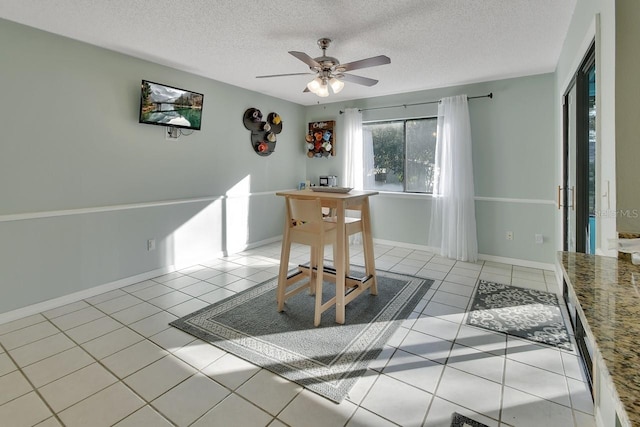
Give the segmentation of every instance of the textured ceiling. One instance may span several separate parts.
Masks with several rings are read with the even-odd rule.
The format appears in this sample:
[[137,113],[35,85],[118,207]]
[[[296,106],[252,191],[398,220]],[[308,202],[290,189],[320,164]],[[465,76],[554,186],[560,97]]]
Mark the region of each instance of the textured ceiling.
[[[0,17],[99,46],[304,105],[341,101],[554,71],[577,0],[327,0],[315,2],[303,0],[24,0],[0,0]],[[296,76],[260,79],[254,76],[309,71],[305,64],[287,53],[292,50],[305,52],[313,58],[322,55],[315,41],[323,36],[334,40],[327,53],[344,63],[379,55],[389,55],[392,64],[355,71],[351,73],[380,80],[376,86],[368,87],[347,83],[341,93],[324,98],[301,92],[312,76]]]

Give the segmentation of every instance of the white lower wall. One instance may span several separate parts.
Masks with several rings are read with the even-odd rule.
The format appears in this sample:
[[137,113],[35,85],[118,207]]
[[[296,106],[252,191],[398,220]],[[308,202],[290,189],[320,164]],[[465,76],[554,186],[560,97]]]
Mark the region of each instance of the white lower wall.
[[[503,262],[540,268],[553,269],[554,255],[554,227],[553,218],[556,208],[553,200],[508,199],[500,198],[486,198],[476,197],[476,220],[479,254],[483,254],[483,259]],[[373,236],[377,239],[393,242],[400,246],[405,244],[426,248],[431,212],[431,200],[430,196],[404,195],[389,193],[383,193],[371,198]],[[543,235],[543,243],[536,243],[535,234]],[[512,231],[513,240],[506,240],[506,231]]]
[[[146,280],[202,262],[209,260],[214,257],[225,255],[226,251],[213,255],[206,251],[198,255],[190,250],[187,254],[189,259],[194,259],[190,264],[185,258],[181,259],[175,264],[167,264],[162,267],[132,276],[87,287],[79,286],[79,290],[42,300],[38,299],[31,304],[4,312],[0,312],[0,324],[43,312],[61,306]],[[555,265],[518,259],[499,257],[479,253],[479,259],[540,269],[553,270]],[[420,250],[437,253],[437,249],[422,245],[379,239],[375,238],[373,243],[383,245],[396,246],[416,250]],[[244,245],[236,244],[238,250],[248,249],[281,240],[281,235],[260,241],[248,243]],[[180,253],[172,244],[176,240],[172,238],[163,243],[163,252]],[[191,234],[196,230],[189,227],[185,234]],[[55,290],[54,285],[49,288]],[[172,250],[167,250],[168,246]],[[196,259],[199,255],[200,259]]]
[[[6,312],[134,277],[147,273],[185,267],[244,249],[252,243],[281,236],[284,211],[282,200],[272,192],[259,193],[106,207],[22,215],[0,216],[0,258],[3,266],[0,270],[0,281],[3,285],[3,296],[0,300],[0,313]],[[150,252],[146,246],[149,239],[155,239],[156,249]]]

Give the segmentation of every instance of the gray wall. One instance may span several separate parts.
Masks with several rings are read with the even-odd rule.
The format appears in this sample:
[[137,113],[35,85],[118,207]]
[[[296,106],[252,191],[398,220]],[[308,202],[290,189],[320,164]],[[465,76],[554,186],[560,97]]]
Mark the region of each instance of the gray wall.
[[[273,191],[292,187],[305,176],[305,163],[293,148],[304,131],[304,107],[9,22],[0,19],[0,69],[1,117],[0,161],[0,313],[148,272],[210,259],[228,251],[242,249],[249,244],[277,238],[282,230],[282,203]],[[165,140],[165,127],[138,124],[139,86],[142,78],[204,93],[203,130],[173,141]],[[258,156],[250,146],[250,133],[242,125],[242,114],[249,106],[281,114],[285,128],[278,136],[276,151],[269,157]],[[147,251],[147,239],[156,238],[157,250]]]
[[[555,167],[557,160],[554,137],[554,74],[545,74],[511,79],[354,101],[348,104],[331,104],[308,107],[306,115],[307,122],[322,120],[336,120],[338,129],[343,123],[339,111],[349,107],[367,108],[418,103],[464,93],[470,96],[483,95],[492,92],[495,97],[470,100],[470,107],[479,252],[487,258],[498,257],[552,263],[554,259],[555,237]],[[421,246],[426,246],[431,206],[431,196],[401,195],[386,193],[371,199],[374,236],[378,239],[396,241]],[[363,121],[434,116],[437,112],[437,104],[363,111]],[[316,183],[318,175],[331,174],[340,175],[340,153],[343,148],[337,140],[335,158],[307,159],[307,173],[310,180]],[[535,234],[543,234],[544,244],[535,244]],[[508,242],[505,238],[506,231],[513,231],[514,239]]]
[[640,40],[640,28],[637,21],[640,16],[640,3],[636,0],[616,0],[616,64],[615,73],[616,83],[615,88],[616,110],[616,166],[617,188],[617,203],[619,214],[617,220],[617,230],[623,232],[640,233],[640,192],[637,187],[640,180],[640,121],[638,117],[638,100],[640,100],[640,85],[637,80],[640,75],[640,57],[638,53],[638,44]]
[[577,4],[559,59],[556,74],[556,116],[557,150],[561,151],[561,98],[587,49],[590,42],[595,39],[596,45],[597,110],[596,135],[597,140],[596,189],[596,223],[597,235],[596,239],[597,253],[616,257],[616,250],[608,250],[608,239],[617,238],[617,231],[640,233],[640,218],[636,215],[640,207],[640,199],[637,189],[638,176],[637,159],[640,154],[638,140],[639,124],[636,105],[640,88],[637,79],[640,64],[637,53],[637,46],[640,36],[636,23],[640,7],[636,0],[580,0]]
[[[351,106],[362,108],[420,102],[463,93],[473,96],[493,92],[495,98],[470,101],[473,134],[479,244],[481,253],[488,257],[501,257],[548,263],[553,260],[553,174],[549,168],[556,160],[553,145],[553,75],[543,75],[355,101],[347,105],[326,104],[308,108],[5,21],[0,19],[0,80],[2,133],[0,147],[0,314],[99,286],[199,262],[281,236],[282,202],[273,192],[294,187],[299,181],[323,174],[340,174],[340,142],[337,159],[307,159],[303,141],[308,121],[335,120],[341,127],[340,109]],[[139,85],[142,78],[200,92],[205,94],[202,130],[169,142],[162,128],[137,123]],[[430,208],[430,197],[386,194],[373,198],[374,238],[418,246],[425,246]],[[249,133],[241,124],[242,113],[250,107],[279,112],[285,125],[274,154],[261,158],[250,148]],[[433,106],[378,110],[364,114],[365,120],[434,116],[437,106]],[[156,239],[158,249],[147,252],[146,239]],[[533,233],[545,235],[545,244],[535,245]],[[506,230],[514,231],[514,241],[504,240]]]
[[[556,81],[554,101],[556,152],[562,153],[562,98],[579,66],[591,43],[595,40],[596,49],[596,84],[597,88],[596,149],[596,211],[596,254],[616,256],[616,251],[608,250],[608,239],[616,238],[616,215],[617,209],[616,188],[617,184],[616,173],[616,75],[616,15],[615,10],[616,2],[611,0],[579,0],[576,5],[567,34],[559,57],[555,75]],[[562,236],[562,218],[561,211],[557,211],[556,218],[557,235]],[[558,164],[556,185],[560,185],[562,166]],[[560,237],[557,249],[562,249]]]

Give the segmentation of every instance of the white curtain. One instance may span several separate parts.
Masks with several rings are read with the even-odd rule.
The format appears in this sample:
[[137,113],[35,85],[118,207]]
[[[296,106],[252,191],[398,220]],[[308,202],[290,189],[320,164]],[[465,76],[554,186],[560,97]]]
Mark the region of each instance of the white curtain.
[[347,108],[344,112],[344,123],[342,137],[343,148],[341,150],[339,144],[336,150],[338,154],[342,153],[342,166],[343,176],[338,178],[342,182],[342,186],[349,187],[360,190],[363,190],[363,177],[364,173],[363,160],[363,144],[362,121],[362,113],[356,108]]
[[[344,112],[344,123],[342,137],[344,148],[339,152],[343,153],[342,160],[342,165],[343,177],[339,177],[343,186],[353,188],[359,190],[363,190],[364,172],[364,151],[363,144],[362,115],[358,108],[347,108]],[[362,239],[361,232],[354,235],[349,236],[349,244],[362,244]],[[348,216],[354,216],[359,215],[359,212],[348,211]]]
[[434,182],[431,219],[428,238],[429,246],[439,248],[441,256],[462,261],[476,262],[477,258],[477,239],[475,214],[471,132],[467,96],[461,95],[442,99],[439,105],[437,122],[436,175]]

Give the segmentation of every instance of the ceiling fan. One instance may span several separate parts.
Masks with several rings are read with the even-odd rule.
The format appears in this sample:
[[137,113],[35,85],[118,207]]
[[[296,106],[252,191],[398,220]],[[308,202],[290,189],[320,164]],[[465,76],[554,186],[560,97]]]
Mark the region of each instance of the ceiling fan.
[[344,81],[350,82],[366,86],[372,86],[378,83],[378,80],[346,73],[348,71],[387,64],[391,62],[389,57],[382,55],[342,64],[334,57],[326,56],[326,50],[332,41],[328,38],[320,38],[317,43],[322,51],[322,56],[314,58],[312,58],[304,52],[292,51],[287,52],[306,64],[307,64],[312,72],[269,75],[258,76],[255,78],[266,78],[299,75],[315,74],[317,76],[310,82],[309,82],[303,92],[312,92],[319,96],[324,97],[329,96],[329,88],[335,93],[340,92],[344,86]]

